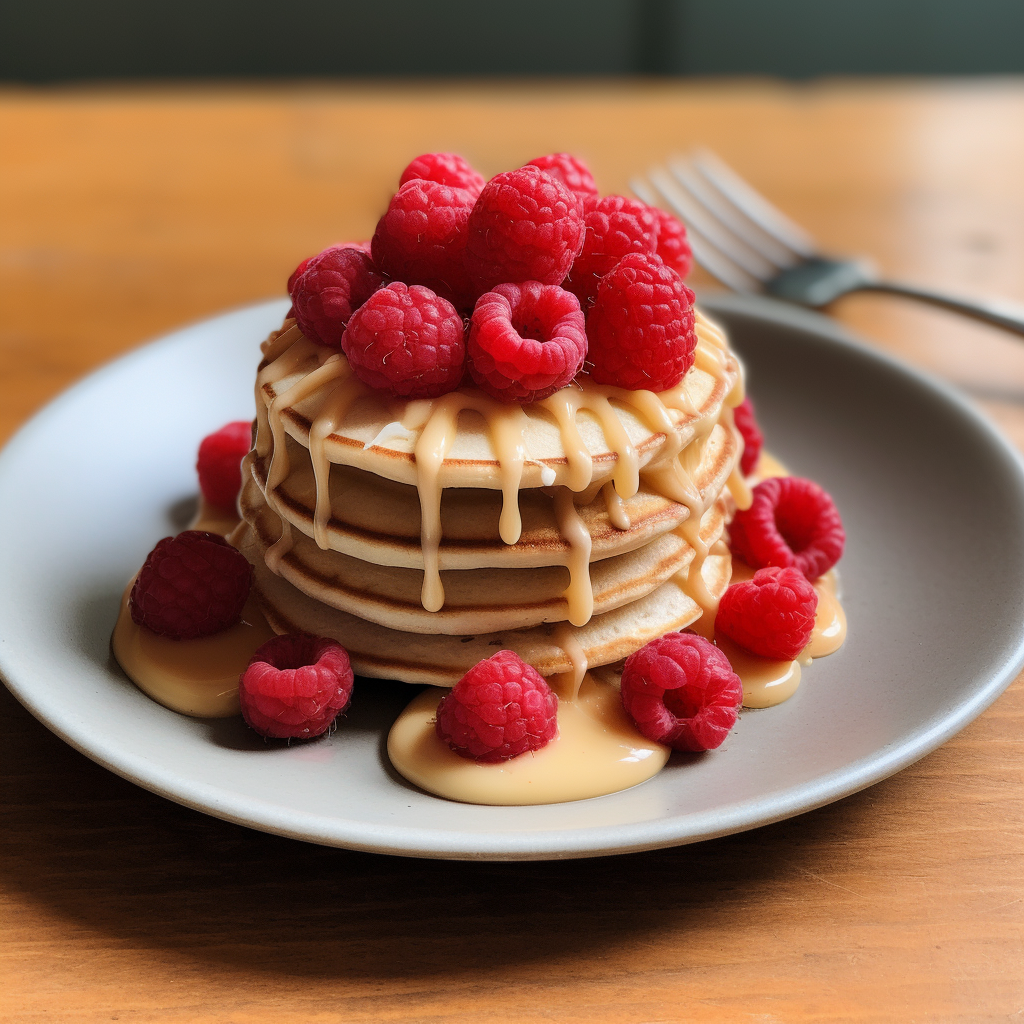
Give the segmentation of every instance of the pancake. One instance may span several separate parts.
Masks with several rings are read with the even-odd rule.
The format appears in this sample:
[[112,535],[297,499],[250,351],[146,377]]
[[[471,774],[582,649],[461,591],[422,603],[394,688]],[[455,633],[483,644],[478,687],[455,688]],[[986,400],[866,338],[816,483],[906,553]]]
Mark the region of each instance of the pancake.
[[[390,628],[410,632],[452,635],[526,627],[569,619],[570,607],[565,595],[572,579],[565,564],[535,568],[492,568],[441,570],[441,576],[446,603],[439,611],[426,611],[421,604],[423,570],[380,565],[331,550],[324,551],[303,535],[295,534],[290,548],[275,564],[276,571],[303,593],[333,607]],[[592,563],[589,571],[594,614],[600,614],[641,598],[686,567],[695,555],[695,550],[680,534],[669,532],[627,553]],[[262,558],[281,535],[280,519],[265,503],[257,485],[250,479],[242,490],[241,508]],[[722,533],[727,515],[727,504],[720,499],[705,515],[701,525],[701,539],[711,546]]]
[[[482,487],[509,490],[509,474],[514,468],[517,488],[565,485],[579,492],[593,481],[615,477],[620,483],[671,447],[682,448],[717,420],[722,404],[741,382],[740,368],[718,327],[698,314],[696,362],[678,387],[660,395],[597,384],[583,373],[576,382],[544,400],[523,406],[498,402],[470,386],[436,399],[413,401],[393,398],[360,383],[340,353],[305,339],[291,320],[266,342],[256,384],[257,450],[262,458],[288,434],[309,450],[320,452],[327,464],[352,466],[385,478],[413,485],[421,482],[422,442],[443,448],[437,471],[440,487]],[[620,495],[628,496],[629,487],[619,486]]]
[[362,675],[452,686],[471,666],[506,646],[547,676],[571,672],[578,681],[587,667],[617,663],[651,639],[691,624],[715,608],[732,572],[728,551],[719,541],[736,501],[746,501],[745,486],[735,467],[742,448],[730,411],[743,399],[742,372],[720,331],[698,313],[695,362],[676,388],[657,394],[596,384],[585,374],[539,403],[500,403],[470,385],[430,400],[407,400],[374,391],[357,380],[343,354],[307,341],[290,320],[267,340],[256,384],[257,430],[254,451],[247,457],[241,509],[245,523],[235,539],[255,567],[256,589],[270,625],[282,632],[303,631],[339,639]]
[[[470,667],[504,648],[511,649],[546,677],[574,671],[574,662],[569,649],[575,645],[591,667],[616,663],[649,641],[668,632],[684,628],[699,618],[703,609],[687,592],[684,580],[666,582],[646,596],[614,610],[593,616],[584,627],[546,624],[523,630],[505,630],[459,636],[414,633],[391,629],[328,606],[302,593],[286,580],[270,572],[250,528],[246,525],[234,540],[254,565],[256,597],[271,626],[278,632],[306,632],[335,638],[347,648],[357,675],[452,687]],[[702,578],[711,596],[717,600],[729,584],[732,559],[720,541],[703,562]]]
[[[516,568],[565,564],[569,545],[559,529],[550,491],[538,488],[521,488],[518,498],[522,527],[518,541],[506,545],[498,532],[503,503],[500,493],[484,488],[446,488],[441,494],[439,558],[440,569],[470,569],[488,566]],[[320,544],[375,565],[423,568],[420,500],[416,488],[346,466],[332,466],[329,479],[329,518],[325,519]],[[578,500],[578,511],[591,538],[591,562],[613,557],[638,548],[686,521],[690,508],[667,497],[646,484],[642,473],[640,488],[631,498],[619,498],[608,483],[592,501]],[[274,489],[275,509],[305,536],[313,538],[317,488],[308,453],[289,437],[289,475]],[[726,482],[739,453],[736,435],[719,423],[707,435],[692,480],[704,501],[713,501]],[[250,455],[242,471],[266,493],[269,459]],[[620,513],[628,523],[627,529],[617,528],[612,520]]]

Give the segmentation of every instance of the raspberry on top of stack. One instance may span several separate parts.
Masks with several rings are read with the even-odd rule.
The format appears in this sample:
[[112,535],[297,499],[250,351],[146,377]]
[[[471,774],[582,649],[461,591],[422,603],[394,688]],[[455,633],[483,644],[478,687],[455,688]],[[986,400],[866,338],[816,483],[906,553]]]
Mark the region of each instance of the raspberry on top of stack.
[[[293,307],[265,343],[256,381],[256,437],[242,467],[239,526],[229,538],[252,565],[252,592],[282,643],[262,646],[241,678],[240,703],[248,723],[266,736],[310,737],[322,733],[351,696],[353,674],[447,687],[418,697],[393,729],[388,749],[398,770],[431,792],[479,802],[541,802],[610,792],[643,781],[663,765],[670,749],[707,750],[722,744],[743,705],[770,706],[794,692],[801,660],[833,651],[846,630],[829,570],[842,553],[844,531],[831,499],[812,482],[789,477],[760,455],[762,439],[737,361],[720,329],[700,314],[683,279],[692,264],[684,226],[668,214],[625,196],[600,196],[588,168],[571,154],[550,154],[485,181],[461,156],[432,152],[409,163],[371,241],[334,245],[300,263],[287,282]],[[463,776],[442,760],[517,767],[528,785],[497,791],[498,774]],[[646,763],[611,782],[597,769],[600,759]],[[575,785],[540,785],[545,775],[575,775]],[[621,758],[638,743],[648,743],[645,757]]]

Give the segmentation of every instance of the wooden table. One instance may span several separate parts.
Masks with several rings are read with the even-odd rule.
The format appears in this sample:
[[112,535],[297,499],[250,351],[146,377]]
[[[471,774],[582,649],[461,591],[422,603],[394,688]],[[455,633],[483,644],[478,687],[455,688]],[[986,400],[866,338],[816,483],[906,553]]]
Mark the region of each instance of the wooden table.
[[[745,834],[675,850],[588,861],[504,865],[403,860],[315,847],[224,824],[136,789],[64,746],[5,694],[1,699],[0,1018],[19,1022],[508,1021],[1019,1021],[1024,1012],[1024,686],[1019,679],[992,708],[947,745],[886,782],[812,814]],[[233,305],[277,294],[298,259],[337,239],[368,237],[404,162],[422,150],[455,148],[490,174],[556,148],[587,156],[604,190],[623,191],[631,172],[691,143],[707,143],[835,250],[872,253],[887,272],[931,284],[1024,299],[1024,82],[872,84],[785,87],[767,84],[583,84],[210,88],[105,92],[0,92],[0,344],[3,372],[0,439],[79,376],[154,334]],[[1024,346],[996,332],[886,297],[845,300],[834,313],[887,349],[958,382],[1024,445]]]

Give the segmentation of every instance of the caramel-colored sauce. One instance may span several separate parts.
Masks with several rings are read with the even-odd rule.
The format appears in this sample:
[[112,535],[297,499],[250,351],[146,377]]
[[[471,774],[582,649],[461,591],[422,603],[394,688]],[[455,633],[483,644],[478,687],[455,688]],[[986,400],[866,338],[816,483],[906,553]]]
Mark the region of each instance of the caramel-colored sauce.
[[743,707],[760,709],[775,706],[790,698],[800,685],[801,666],[798,661],[768,659],[749,653],[722,636],[717,636],[716,643],[726,655],[743,685]]
[[389,734],[387,748],[392,764],[408,781],[431,793],[460,802],[495,805],[531,805],[555,803],[611,794],[637,785],[656,775],[668,760],[669,748],[641,737],[623,710],[618,689],[587,675],[575,700],[559,699],[557,737],[541,749],[498,764],[480,764],[457,755],[438,737],[434,726],[437,705],[448,690],[430,687],[415,698],[396,720]]
[[802,657],[807,659],[820,658],[836,652],[846,640],[847,624],[845,612],[837,597],[835,572],[832,570],[813,583],[819,599],[814,627],[810,641],[804,651]]
[[125,590],[111,641],[112,652],[121,667],[139,689],[166,708],[195,717],[228,717],[239,714],[238,680],[257,648],[276,635],[266,622],[252,596],[245,606],[239,623],[217,634],[193,640],[173,640],[156,634],[132,620],[128,602],[134,579]]

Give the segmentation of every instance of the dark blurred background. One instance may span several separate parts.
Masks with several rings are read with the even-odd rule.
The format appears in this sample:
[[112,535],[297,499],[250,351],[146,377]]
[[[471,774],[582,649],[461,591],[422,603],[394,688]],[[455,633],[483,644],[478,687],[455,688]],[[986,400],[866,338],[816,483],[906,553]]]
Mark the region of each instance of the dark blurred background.
[[33,83],[130,78],[551,75],[707,75],[764,74],[798,78],[827,74],[1003,74],[1024,72],[1024,0],[563,0],[521,0],[509,5],[468,0],[359,0],[176,0],[167,4],[140,0],[50,0],[46,3],[0,0],[0,81]]

